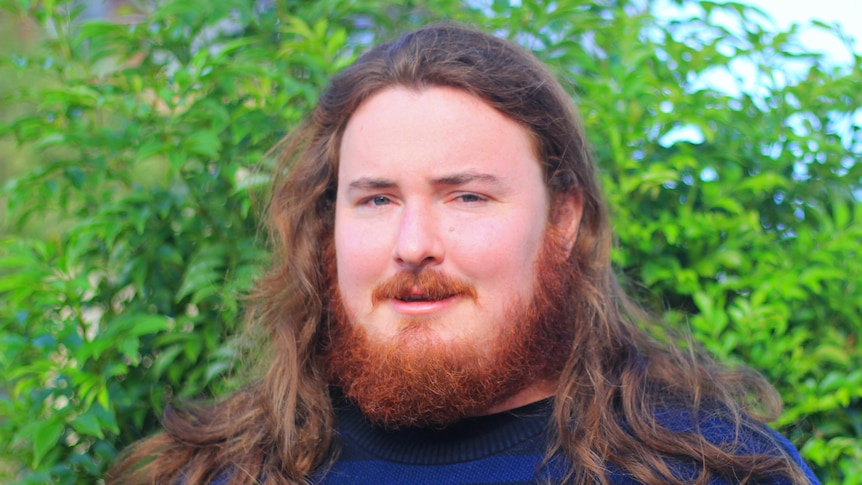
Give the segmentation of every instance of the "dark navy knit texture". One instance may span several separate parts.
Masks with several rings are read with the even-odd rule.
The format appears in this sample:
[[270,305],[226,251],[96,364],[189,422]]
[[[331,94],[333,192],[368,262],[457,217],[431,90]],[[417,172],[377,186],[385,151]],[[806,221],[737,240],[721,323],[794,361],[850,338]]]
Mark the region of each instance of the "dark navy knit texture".
[[[547,399],[511,411],[468,419],[444,429],[411,429],[388,431],[370,424],[356,407],[340,400],[336,405],[337,431],[341,451],[335,463],[312,479],[316,485],[510,485],[546,483],[559,483],[569,468],[566,460],[556,457],[548,462],[544,460],[551,420],[552,400]],[[716,444],[724,442],[733,437],[733,426],[725,421],[708,417],[701,420],[700,430],[708,440]],[[689,432],[693,430],[692,417],[687,410],[657,412],[656,419],[661,425],[678,432]],[[774,445],[759,438],[742,436],[739,450],[743,453],[776,453]],[[773,431],[779,443],[805,472],[811,485],[821,485],[791,443]],[[698,476],[695,464],[670,460],[669,464],[678,479],[694,480]],[[615,485],[642,485],[620,470],[609,464],[609,482]],[[782,477],[774,477],[752,485],[797,485]],[[229,485],[231,473],[220,475],[211,485]],[[710,485],[732,485],[739,482],[732,479],[714,478]]]
[[[558,458],[543,464],[551,421],[552,400],[548,399],[507,412],[468,419],[444,429],[413,429],[389,431],[371,425],[353,405],[341,404],[336,405],[337,427],[342,449],[338,460],[327,472],[314,481],[320,485],[365,485],[396,484],[469,485],[558,483],[568,468],[564,460]],[[732,435],[732,426],[724,421],[706,419],[701,425],[701,431],[710,442],[720,443]],[[665,411],[656,416],[662,425],[679,432],[690,431],[692,427],[690,416],[686,411],[672,412]],[[781,444],[806,472],[812,485],[820,484],[793,446],[784,438],[776,434]],[[742,436],[741,451],[754,453],[769,452],[772,445]],[[635,485],[639,483],[610,465],[610,483],[622,485]],[[680,463],[673,466],[678,478],[696,478],[696,467]],[[783,478],[777,477],[760,483],[764,485],[795,485]],[[714,485],[728,485],[736,482],[716,478],[710,482]]]

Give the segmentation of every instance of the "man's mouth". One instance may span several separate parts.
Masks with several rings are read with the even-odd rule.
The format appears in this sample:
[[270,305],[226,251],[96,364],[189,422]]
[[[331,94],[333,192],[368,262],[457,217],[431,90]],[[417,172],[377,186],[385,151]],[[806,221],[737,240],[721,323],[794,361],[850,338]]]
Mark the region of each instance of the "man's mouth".
[[401,301],[410,303],[413,302],[429,302],[443,300],[451,297],[455,295],[449,295],[433,296],[426,294],[410,294],[395,298]]
[[404,316],[428,316],[438,314],[456,302],[455,297],[460,295],[451,291],[442,292],[426,291],[413,291],[392,295],[389,300],[393,306],[392,307],[396,312]]
[[416,311],[420,308],[440,308],[436,303],[452,302],[455,297],[463,297],[476,300],[476,292],[474,287],[468,283],[448,276],[435,270],[426,270],[418,274],[402,272],[375,288],[372,293],[372,301],[374,306],[389,301],[398,304],[410,304],[411,311]]

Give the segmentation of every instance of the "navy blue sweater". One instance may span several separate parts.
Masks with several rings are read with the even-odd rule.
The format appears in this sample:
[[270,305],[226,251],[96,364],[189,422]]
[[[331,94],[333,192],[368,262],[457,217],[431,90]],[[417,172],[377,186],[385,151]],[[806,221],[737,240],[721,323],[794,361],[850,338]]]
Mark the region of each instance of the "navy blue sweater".
[[[332,467],[312,479],[316,485],[369,485],[398,484],[469,485],[558,483],[569,467],[559,458],[543,464],[552,407],[552,400],[544,400],[508,412],[468,419],[442,430],[410,430],[388,431],[372,426],[355,407],[348,404],[336,405],[337,429],[341,443],[341,453]],[[732,435],[732,427],[725,422],[707,419],[701,426],[701,431],[711,442],[720,443]],[[661,413],[655,417],[662,425],[681,432],[691,430],[691,420],[685,411]],[[778,442],[805,472],[811,485],[820,484],[793,446],[786,439],[775,433]],[[742,437],[742,452],[763,453],[775,452],[774,445]],[[642,485],[623,472],[609,464],[610,482],[615,485]],[[671,465],[679,478],[696,478],[696,467],[691,464],[677,463]],[[781,477],[773,477],[756,485],[796,485]],[[229,485],[231,473],[224,473],[210,485]],[[730,485],[738,482],[728,479],[714,478],[710,485]]]
[[[532,484],[545,481],[556,484],[566,471],[563,460],[555,460],[543,467],[552,402],[545,400],[507,412],[469,419],[443,430],[408,430],[388,431],[372,426],[355,407],[343,404],[336,407],[338,431],[342,447],[340,457],[327,472],[314,481],[320,485],[443,484]],[[700,427],[710,441],[718,443],[731,431],[729,425],[708,422]],[[689,427],[685,413],[667,413],[657,417],[662,424],[679,431]],[[819,484],[794,447],[782,436],[779,441],[806,472],[812,484]],[[632,485],[639,483],[610,466],[610,483]],[[694,467],[680,464],[678,477],[695,477]],[[742,445],[750,451],[764,452],[763,443],[749,442]],[[776,477],[761,484],[789,485],[786,479]],[[732,484],[732,481],[716,479],[710,482],[715,485]]]

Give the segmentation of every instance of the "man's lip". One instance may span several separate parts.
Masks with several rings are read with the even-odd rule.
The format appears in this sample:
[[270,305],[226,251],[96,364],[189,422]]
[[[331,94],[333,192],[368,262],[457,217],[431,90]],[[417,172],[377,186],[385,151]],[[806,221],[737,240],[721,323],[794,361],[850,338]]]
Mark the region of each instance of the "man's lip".
[[392,307],[397,313],[405,315],[425,315],[439,312],[444,310],[456,302],[459,296],[453,295],[443,299],[415,301],[406,301],[395,298],[389,300]]
[[394,298],[406,302],[411,303],[425,301],[434,301],[441,300],[455,296],[454,294],[450,294],[442,297],[433,297],[424,292],[420,290],[416,289],[409,292],[405,295],[401,295]]

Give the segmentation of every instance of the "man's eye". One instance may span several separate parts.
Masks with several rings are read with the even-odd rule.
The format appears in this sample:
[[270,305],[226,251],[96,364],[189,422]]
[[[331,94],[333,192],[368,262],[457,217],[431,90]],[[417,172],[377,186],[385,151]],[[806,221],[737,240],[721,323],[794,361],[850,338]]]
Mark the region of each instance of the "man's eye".
[[374,206],[382,206],[387,205],[391,203],[391,199],[385,196],[374,196],[368,200],[368,203]]
[[476,194],[468,193],[466,194],[461,194],[456,198],[463,202],[470,203],[481,202],[487,199]]

